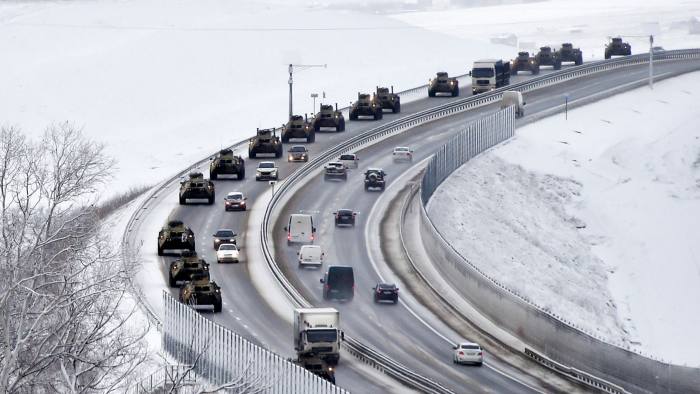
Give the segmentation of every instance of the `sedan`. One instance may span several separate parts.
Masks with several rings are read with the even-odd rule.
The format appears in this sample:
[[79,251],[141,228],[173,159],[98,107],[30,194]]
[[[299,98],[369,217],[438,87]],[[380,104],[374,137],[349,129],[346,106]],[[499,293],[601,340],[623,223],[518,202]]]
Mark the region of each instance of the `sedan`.
[[236,244],[225,243],[220,245],[216,253],[217,255],[217,262],[220,263],[229,263],[227,262],[238,263],[239,261],[239,252]]
[[394,162],[403,161],[412,161],[412,153],[413,151],[408,147],[397,147],[393,150],[392,154]]
[[352,153],[347,153],[349,154],[344,154],[339,157],[338,161],[345,165],[346,168],[358,168],[358,163],[359,159],[356,154]]
[[477,366],[481,366],[483,362],[483,350],[478,344],[469,342],[465,342],[453,347],[453,362],[457,364],[470,363],[476,364]]
[[246,200],[248,199],[240,192],[229,192],[224,200],[225,211],[236,210],[240,210],[245,211],[247,208]]
[[355,221],[357,213],[349,209],[340,209],[336,212],[334,212],[335,220],[335,227],[342,226],[355,226]]
[[374,292],[374,302],[377,303],[384,301],[390,301],[396,304],[398,301],[398,287],[394,284],[383,283],[379,283],[373,288]]
[[288,162],[297,162],[299,161],[304,162],[308,162],[308,151],[306,147],[302,145],[297,145],[291,147],[288,151]]
[[236,234],[233,230],[227,229],[219,229],[213,236],[213,244],[214,250],[218,250],[220,245],[229,243],[232,244],[236,244]]

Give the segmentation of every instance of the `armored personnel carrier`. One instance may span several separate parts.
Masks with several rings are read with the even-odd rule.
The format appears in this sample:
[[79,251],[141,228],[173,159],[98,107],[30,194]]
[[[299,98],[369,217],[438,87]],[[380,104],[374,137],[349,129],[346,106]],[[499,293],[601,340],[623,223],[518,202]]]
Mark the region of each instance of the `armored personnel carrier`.
[[213,204],[215,200],[215,187],[213,182],[204,178],[202,172],[191,172],[187,180],[181,182],[179,194],[179,204],[182,205],[186,204],[188,199],[206,199],[208,204]]
[[308,119],[300,115],[292,115],[287,123],[283,127],[282,136],[281,138],[283,143],[287,143],[291,138],[301,138],[306,139],[306,141],[310,143],[315,141],[315,131]]
[[574,62],[576,66],[583,64],[583,60],[582,51],[578,48],[574,48],[571,43],[563,43],[560,49],[557,53],[557,58],[558,56],[560,62]]
[[386,173],[382,169],[376,168],[369,168],[365,173],[364,187],[366,191],[373,189],[380,189],[382,192],[385,188],[385,177]]
[[245,177],[245,164],[244,159],[240,156],[235,155],[231,149],[226,148],[219,151],[216,157],[212,158],[209,169],[210,175],[210,179],[217,180],[220,175],[236,175],[238,180],[243,180]]
[[459,96],[459,86],[457,78],[450,78],[447,72],[437,72],[436,78],[430,79],[428,87],[428,91],[429,97],[435,97],[437,93],[449,93],[453,97]]
[[382,109],[388,109],[392,111],[392,113],[399,113],[401,108],[400,101],[400,95],[393,93],[393,86],[391,86],[391,91],[389,88],[376,86],[376,96],[379,102]]
[[169,276],[169,283],[170,287],[175,287],[178,285],[191,280],[193,276],[198,277],[204,277],[209,278],[209,265],[205,260],[198,257],[194,252],[184,251],[179,259],[175,260],[170,263]]
[[537,63],[535,58],[530,56],[529,52],[525,51],[520,51],[522,52],[518,52],[518,56],[513,60],[511,67],[511,74],[516,76],[519,71],[529,71],[533,75],[538,75],[540,70],[539,63]]
[[202,275],[200,276],[194,276],[191,281],[186,282],[180,289],[179,298],[180,302],[196,307],[211,305],[215,313],[221,312],[222,308],[222,300],[220,287],[215,282],[210,280],[208,276]]
[[351,107],[349,116],[350,120],[357,120],[361,116],[372,116],[376,120],[383,119],[383,109],[374,96],[364,93],[358,93],[358,99]]
[[335,109],[330,105],[321,104],[320,110],[313,119],[313,127],[316,132],[319,132],[322,127],[332,127],[338,132],[345,131],[345,120],[342,111],[337,110],[337,104],[336,102]]
[[554,70],[561,70],[561,61],[557,53],[552,51],[551,47],[545,46],[540,48],[539,52],[535,55],[535,59],[537,63],[541,66],[552,66]]
[[193,231],[188,227],[184,225],[182,221],[178,220],[171,220],[159,231],[158,238],[158,255],[163,256],[166,250],[188,250],[195,253],[195,237]]
[[615,37],[605,46],[605,59],[609,59],[613,56],[627,56],[631,55],[631,47],[629,43],[623,42],[621,37]]
[[250,158],[255,158],[259,154],[273,154],[277,158],[281,157],[283,152],[283,145],[276,133],[276,129],[257,129],[256,136],[250,139],[248,150]]

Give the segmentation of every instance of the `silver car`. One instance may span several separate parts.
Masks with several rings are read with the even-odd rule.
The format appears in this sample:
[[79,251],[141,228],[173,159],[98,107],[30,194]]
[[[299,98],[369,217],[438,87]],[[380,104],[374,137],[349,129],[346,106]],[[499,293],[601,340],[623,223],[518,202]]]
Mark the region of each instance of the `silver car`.
[[468,342],[464,342],[453,347],[453,362],[457,364],[471,363],[476,365],[481,366],[483,362],[483,351],[479,344]]

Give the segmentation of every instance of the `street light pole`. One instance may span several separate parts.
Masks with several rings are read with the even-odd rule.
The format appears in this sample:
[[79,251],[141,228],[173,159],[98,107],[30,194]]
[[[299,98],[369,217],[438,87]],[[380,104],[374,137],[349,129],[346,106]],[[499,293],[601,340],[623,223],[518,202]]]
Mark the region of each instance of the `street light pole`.
[[649,35],[650,48],[649,51],[649,85],[650,89],[653,89],[653,35]]
[[293,73],[295,67],[301,70],[313,67],[321,67],[326,68],[328,64],[318,65],[299,65],[289,64],[288,67],[289,78],[288,82],[289,86],[289,118],[291,118],[293,114]]
[[316,109],[315,104],[317,96],[318,98],[318,93],[311,93],[311,98],[313,98],[313,108],[311,112],[313,114],[315,113]]

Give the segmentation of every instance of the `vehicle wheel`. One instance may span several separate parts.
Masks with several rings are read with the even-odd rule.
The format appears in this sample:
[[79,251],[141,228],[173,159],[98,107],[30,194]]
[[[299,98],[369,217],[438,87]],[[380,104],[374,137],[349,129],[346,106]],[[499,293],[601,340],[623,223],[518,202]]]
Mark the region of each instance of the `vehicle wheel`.
[[561,66],[561,62],[555,62],[553,67],[555,71],[556,70],[560,70],[562,65]]
[[320,127],[317,122],[316,124],[315,122],[314,126],[314,130],[315,132],[319,132],[320,131]]
[[169,272],[169,286],[171,287],[175,287],[177,286],[177,282],[176,281],[173,277],[171,272]]
[[345,131],[345,123],[343,119],[341,119],[337,128],[337,131],[341,132]]
[[395,103],[395,104],[393,108],[393,111],[391,112],[396,113],[400,113],[400,109],[401,107],[400,102],[399,102]]
[[256,158],[256,153],[255,151],[249,150],[249,157],[252,158]]
[[239,180],[241,180],[245,179],[245,168],[242,168],[237,174],[237,179]]
[[457,362],[456,358],[453,357],[453,363],[456,364],[457,364]]
[[539,66],[538,66],[534,68],[532,72],[533,75],[538,75],[540,71],[540,70]]
[[369,189],[368,185],[365,184],[364,189],[366,191],[370,190]]
[[436,94],[435,93],[433,90],[429,89],[429,92],[428,90],[429,97],[435,97]]
[[281,141],[284,143],[288,143],[289,141],[289,139],[285,133],[283,136],[282,134]]
[[605,53],[605,59],[610,59],[611,57],[610,53],[607,51]]
[[315,141],[315,132],[311,132],[307,138],[307,142],[310,143],[316,142]]
[[179,204],[181,205],[185,205],[186,203],[186,199],[182,197],[179,197]]
[[459,95],[459,87],[457,86],[453,89],[452,93],[452,97],[458,97]]
[[210,179],[213,180],[217,180],[218,178],[218,174],[214,171],[210,171]]
[[576,59],[575,61],[575,65],[581,65],[583,63],[582,56],[583,55],[579,55]]
[[476,366],[481,367],[483,364],[483,362],[480,362],[476,363]]
[[222,310],[222,301],[220,300],[218,300],[214,302],[214,313],[220,313]]
[[282,155],[282,146],[280,145],[277,150],[276,149],[275,156],[276,158],[280,158]]
[[215,201],[215,197],[213,194],[208,200],[208,205],[213,205]]
[[378,119],[382,119],[383,117],[383,109],[380,109],[378,113]]
[[158,249],[157,254],[158,252],[158,256],[163,256],[163,250],[159,245]]

